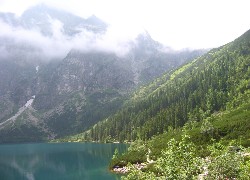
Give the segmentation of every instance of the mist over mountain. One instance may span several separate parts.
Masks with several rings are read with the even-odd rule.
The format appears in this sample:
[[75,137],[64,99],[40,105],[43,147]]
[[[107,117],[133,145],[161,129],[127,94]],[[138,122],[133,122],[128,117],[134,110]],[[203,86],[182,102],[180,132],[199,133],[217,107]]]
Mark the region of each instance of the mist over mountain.
[[[31,8],[23,12],[23,14],[19,17],[18,17],[11,13],[0,13],[0,22],[1,26],[0,35],[1,41],[4,42],[3,38],[8,39],[12,42],[16,44],[20,43],[30,45],[34,47],[50,58],[56,56],[61,58],[65,56],[70,49],[75,48],[88,49],[87,45],[107,30],[107,24],[102,21],[96,17],[92,16],[87,19],[82,18],[74,15],[70,13],[43,5],[39,5]],[[4,46],[1,48],[3,53]]]
[[0,13],[0,99],[0,123],[1,135],[0,142],[33,141],[41,141],[73,134],[83,131],[104,118],[109,116],[121,107],[130,93],[140,86],[145,84],[188,61],[203,54],[207,50],[192,50],[174,51],[153,40],[147,30],[133,37],[119,33],[113,28],[94,15],[86,19],[74,15],[70,13],[43,5],[39,5],[27,9],[19,18],[11,13]]
[[[155,141],[157,135],[161,138],[162,142],[155,145],[154,149],[166,149],[161,147],[163,142],[167,144],[166,137],[173,139],[172,132],[177,138],[182,133],[185,134],[189,130],[189,134],[193,136],[192,141],[196,143],[202,141],[206,143],[210,142],[209,138],[216,140],[235,140],[239,139],[248,147],[250,143],[249,132],[250,82],[250,30],[249,30],[233,41],[218,48],[214,48],[207,53],[177,69],[166,73],[147,85],[140,88],[132,94],[126,104],[114,114],[93,126],[87,131],[71,138],[92,141],[99,141],[118,142],[152,139],[150,140]],[[213,127],[213,131],[210,135],[201,132],[203,127]],[[138,159],[135,154],[136,159],[133,163],[139,162],[142,158]],[[204,122],[208,122],[212,125],[204,125]],[[191,123],[198,123],[193,128]],[[181,132],[180,128],[185,129]],[[144,152],[143,157],[146,157]]]
[[64,35],[73,36],[79,33],[84,29],[97,33],[101,33],[106,31],[107,26],[108,25],[93,15],[87,19],[84,19],[67,12],[57,9],[49,7],[48,6],[42,4],[31,8],[27,10],[22,14],[20,18],[20,22],[23,27],[27,29],[36,29],[40,31],[43,35],[48,36],[52,36],[53,34],[53,27],[51,27],[53,23],[53,20],[58,21],[62,24],[61,30]]

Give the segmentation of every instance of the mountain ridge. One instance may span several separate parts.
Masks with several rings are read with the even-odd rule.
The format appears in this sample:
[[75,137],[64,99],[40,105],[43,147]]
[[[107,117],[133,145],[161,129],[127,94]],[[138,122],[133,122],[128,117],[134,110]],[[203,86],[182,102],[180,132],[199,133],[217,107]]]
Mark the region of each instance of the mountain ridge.
[[[99,121],[109,116],[121,107],[123,103],[130,93],[140,86],[151,81],[165,72],[177,67],[187,61],[204,53],[203,50],[175,52],[176,51],[166,52],[162,51],[162,45],[151,38],[147,32],[138,36],[137,40],[130,42],[131,48],[129,52],[123,56],[119,56],[113,51],[108,51],[100,49],[92,49],[87,51],[73,47],[63,58],[57,57],[53,59],[46,54],[51,52],[58,53],[56,48],[51,50],[47,48],[44,52],[39,45],[32,45],[25,41],[15,42],[16,33],[9,37],[1,37],[0,49],[8,49],[9,55],[0,59],[0,73],[2,78],[0,82],[0,122],[3,122],[14,116],[13,121],[9,121],[1,125],[2,128],[0,142],[28,141],[32,141],[36,139],[40,141],[45,141],[51,138],[57,138],[81,132]],[[18,111],[32,98],[34,99],[31,107],[27,108],[19,116]],[[40,13],[38,20],[45,15],[45,23],[51,23],[45,13]],[[39,24],[33,24],[35,28],[42,28]],[[96,17],[90,17],[89,21],[96,20]],[[39,35],[40,38],[47,35]],[[39,14],[39,10],[34,12]],[[18,113],[19,117],[15,117]]]
[[[193,120],[199,122],[217,112],[236,107],[249,100],[249,58],[250,39],[249,37],[250,31],[248,31],[234,41],[218,48],[213,49],[201,57],[196,59],[174,71],[166,74],[148,86],[137,91],[127,103],[125,107],[112,116],[97,124],[92,129],[77,137],[97,141],[129,141],[137,138],[145,140],[159,133],[160,134],[172,128],[176,129],[183,126],[187,122]],[[101,129],[107,129],[104,131]]]
[[44,4],[40,4],[29,8],[22,13],[20,17],[17,16],[13,13],[0,13],[0,17],[4,22],[8,23],[12,26],[16,27],[20,26],[26,29],[36,29],[40,31],[43,35],[47,36],[51,36],[53,32],[50,28],[53,20],[59,20],[63,25],[63,32],[65,35],[72,36],[78,34],[80,31],[77,29],[83,28],[96,33],[103,33],[107,30],[108,25],[100,19],[94,15],[91,16],[86,19],[83,18],[57,8],[51,7]]

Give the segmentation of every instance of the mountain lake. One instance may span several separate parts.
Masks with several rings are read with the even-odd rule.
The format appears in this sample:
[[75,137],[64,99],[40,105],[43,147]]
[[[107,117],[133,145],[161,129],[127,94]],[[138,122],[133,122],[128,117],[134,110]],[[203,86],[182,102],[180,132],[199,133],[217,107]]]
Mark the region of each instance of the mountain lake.
[[110,144],[88,143],[36,143],[32,144],[6,144],[0,145],[0,179],[3,180],[111,180],[120,179],[120,176],[109,172],[108,167],[109,162],[116,148],[121,152],[125,152],[127,145],[123,144]]

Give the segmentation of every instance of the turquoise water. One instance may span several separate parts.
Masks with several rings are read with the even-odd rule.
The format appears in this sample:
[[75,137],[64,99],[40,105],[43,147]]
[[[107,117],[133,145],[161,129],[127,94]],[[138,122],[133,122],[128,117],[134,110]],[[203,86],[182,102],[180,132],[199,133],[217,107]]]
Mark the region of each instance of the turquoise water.
[[113,174],[108,171],[108,165],[109,161],[116,147],[121,152],[126,149],[126,145],[122,144],[108,144],[86,143],[57,143],[53,144],[45,143],[39,143],[37,144],[22,144],[0,145],[0,180],[107,180],[120,179],[117,175]]

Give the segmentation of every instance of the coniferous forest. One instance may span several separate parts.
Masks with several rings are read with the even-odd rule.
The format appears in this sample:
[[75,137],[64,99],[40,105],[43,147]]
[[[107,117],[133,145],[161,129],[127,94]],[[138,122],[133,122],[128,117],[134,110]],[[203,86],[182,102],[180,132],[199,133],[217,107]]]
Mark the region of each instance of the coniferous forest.
[[15,2],[0,1],[0,158],[0,179],[79,179],[166,180],[250,180],[250,32],[248,20],[250,13],[247,1],[236,2],[232,1],[151,1],[97,1],[52,2],[35,0],[18,7]]
[[[130,99],[124,103],[123,107],[113,115],[96,124],[89,130],[68,139],[75,140],[106,142],[132,142],[127,152],[122,154],[116,152],[110,164],[111,170],[121,167],[126,167],[129,169],[127,174],[123,179],[167,179],[196,179],[199,175],[206,179],[249,179],[250,169],[248,156],[243,156],[250,151],[246,148],[250,146],[250,112],[250,31],[247,32],[232,42],[218,48],[211,50],[206,54],[177,69],[165,74],[146,86],[140,88],[132,94]],[[146,166],[140,168],[135,168],[138,163]]]
[[89,131],[85,132],[83,135],[86,140],[103,141],[117,141],[121,142],[128,141],[133,141],[137,139],[147,140],[153,136],[161,133],[166,132],[170,129],[178,129],[188,122],[193,122],[198,123],[210,117],[223,112],[229,112],[242,105],[249,102],[250,74],[250,30],[233,42],[219,48],[213,49],[206,54],[181,67],[178,69],[166,74],[147,86],[141,88],[131,95],[131,99],[127,101],[119,111],[113,115],[92,127]]

